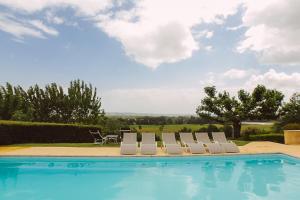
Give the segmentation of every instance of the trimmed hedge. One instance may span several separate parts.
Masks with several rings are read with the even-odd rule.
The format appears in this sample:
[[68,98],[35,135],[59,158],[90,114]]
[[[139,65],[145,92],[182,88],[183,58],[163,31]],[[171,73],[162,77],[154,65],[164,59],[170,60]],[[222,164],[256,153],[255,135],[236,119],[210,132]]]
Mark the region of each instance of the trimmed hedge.
[[0,120],[0,145],[14,144],[27,143],[74,143],[93,142],[93,137],[89,134],[88,130],[91,129],[95,130],[96,128],[101,130],[101,126],[91,125],[67,124],[50,123],[30,122],[10,121]]
[[271,133],[273,134],[269,133],[271,134],[265,134],[251,135],[249,136],[249,140],[252,141],[268,141],[280,143],[284,143],[284,135],[279,133]]
[[286,124],[283,128],[283,130],[300,130],[300,124],[298,123],[289,123],[291,124]]

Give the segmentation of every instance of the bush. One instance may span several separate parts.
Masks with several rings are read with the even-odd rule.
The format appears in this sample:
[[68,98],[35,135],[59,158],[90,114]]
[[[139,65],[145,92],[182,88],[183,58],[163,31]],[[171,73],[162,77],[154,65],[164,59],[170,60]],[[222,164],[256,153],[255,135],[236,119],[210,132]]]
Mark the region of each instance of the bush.
[[221,132],[225,130],[222,128],[218,128],[217,126],[210,124],[206,127],[202,127],[195,131],[196,132],[207,132],[209,137],[212,138],[212,132]]
[[0,121],[0,144],[5,145],[9,144],[28,143],[72,143],[93,142],[93,138],[90,134],[88,130],[97,130],[95,129],[101,130],[101,126],[91,125],[67,124],[50,123],[30,122],[5,121],[4,121]]
[[233,129],[231,125],[229,125],[225,124],[223,128],[223,132],[224,132],[227,138],[231,138],[232,137]]
[[210,134],[213,132],[219,132],[220,130],[217,126],[210,124],[209,124],[207,128],[207,132]]
[[300,130],[300,124],[298,123],[290,123],[292,124],[288,124],[283,127],[284,130]]
[[251,135],[249,136],[249,140],[252,141],[268,141],[280,143],[284,143],[284,135],[279,133],[273,133],[275,134],[271,133],[273,134],[269,133],[271,134],[265,134]]

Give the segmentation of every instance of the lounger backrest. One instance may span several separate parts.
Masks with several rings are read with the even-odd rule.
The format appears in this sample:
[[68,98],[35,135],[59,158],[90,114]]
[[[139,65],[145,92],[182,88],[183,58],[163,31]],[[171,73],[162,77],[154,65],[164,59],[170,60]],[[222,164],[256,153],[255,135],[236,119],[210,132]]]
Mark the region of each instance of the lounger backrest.
[[103,138],[100,132],[98,131],[100,130],[94,131],[89,130],[89,133],[94,137],[92,138],[99,139],[103,139]]
[[204,132],[197,132],[196,134],[195,132],[196,139],[198,142],[209,143],[211,143],[211,141],[208,135],[208,133]]
[[124,133],[123,136],[123,143],[126,144],[135,144],[137,140],[137,134],[135,133]]
[[173,133],[162,133],[162,138],[165,144],[177,144],[176,137],[175,139],[175,134]]
[[212,135],[213,136],[213,140],[221,143],[227,143],[228,142],[225,136],[225,133],[223,132],[213,132]]
[[187,144],[190,143],[195,143],[193,136],[193,134],[189,132],[180,132],[179,135],[180,133],[180,138],[182,142]]
[[155,143],[155,133],[142,133],[142,143],[145,144],[151,144]]

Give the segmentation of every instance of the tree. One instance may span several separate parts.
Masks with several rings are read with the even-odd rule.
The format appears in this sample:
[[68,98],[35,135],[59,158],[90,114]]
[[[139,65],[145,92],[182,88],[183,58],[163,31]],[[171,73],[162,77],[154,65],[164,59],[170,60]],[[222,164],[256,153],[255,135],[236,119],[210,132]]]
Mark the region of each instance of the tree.
[[281,117],[281,120],[280,120],[282,124],[293,123],[300,123],[300,93],[296,93],[292,95],[289,102],[284,104],[282,108],[280,113]]
[[219,123],[228,123],[232,124],[233,128],[233,138],[237,138],[240,137],[241,125],[242,120],[267,120],[276,119],[278,116],[278,108],[282,105],[282,101],[284,96],[281,92],[274,90],[266,89],[266,87],[262,85],[258,85],[251,94],[243,90],[239,90],[237,97],[233,96],[233,97],[226,91],[218,93],[215,86],[209,87],[205,87],[204,89],[206,96],[202,100],[200,105],[195,112],[202,118],[215,121]]
[[60,86],[58,86],[55,82],[45,86],[45,88],[41,88],[37,85],[32,86],[26,91],[19,86],[15,87],[8,83],[4,86],[0,86],[0,119],[11,120],[39,121],[52,122],[77,123],[93,124],[100,123],[104,115],[104,112],[101,108],[101,98],[98,97],[96,88],[93,88],[92,85],[79,80],[71,81],[70,86],[65,90]]

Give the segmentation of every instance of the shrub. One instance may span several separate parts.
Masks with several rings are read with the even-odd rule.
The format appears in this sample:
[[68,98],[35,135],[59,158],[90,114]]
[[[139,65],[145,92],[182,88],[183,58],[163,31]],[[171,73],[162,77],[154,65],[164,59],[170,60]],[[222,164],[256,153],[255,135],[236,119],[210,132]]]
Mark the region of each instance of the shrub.
[[288,124],[283,127],[284,130],[300,130],[300,124],[298,123],[290,123],[292,124]]
[[221,130],[215,125],[209,124],[207,128],[207,132],[210,134],[213,132],[218,132]]
[[223,131],[225,130],[221,127],[222,128],[218,128],[217,126],[210,124],[206,127],[202,127],[195,131],[196,132],[207,132],[210,138],[212,138],[212,132],[218,132]]
[[269,141],[281,143],[284,143],[284,135],[279,133],[271,133],[269,134],[265,134],[251,135],[249,136],[249,140],[252,141]]
[[[233,129],[231,125],[229,125],[225,124],[223,128],[223,132],[224,132],[227,138],[228,138],[232,137]],[[220,130],[221,132],[221,127]]]
[[0,144],[7,144],[30,143],[74,143],[89,142],[93,142],[93,137],[89,134],[88,129],[95,130],[101,130],[101,126],[91,125],[67,124],[50,123],[30,122],[5,121],[4,121],[0,121]]

